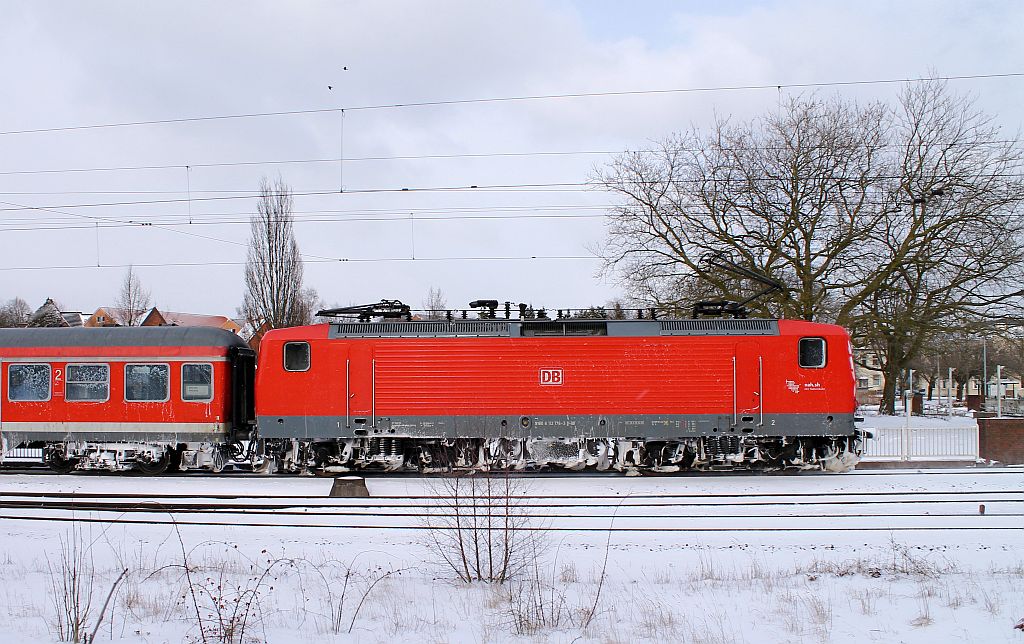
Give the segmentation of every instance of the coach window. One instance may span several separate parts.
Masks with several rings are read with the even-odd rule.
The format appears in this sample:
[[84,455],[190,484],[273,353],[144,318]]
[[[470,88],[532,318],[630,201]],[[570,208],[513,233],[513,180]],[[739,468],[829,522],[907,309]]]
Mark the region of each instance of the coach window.
[[50,387],[51,377],[50,364],[10,364],[8,370],[8,401],[48,401],[50,397]]
[[826,364],[826,341],[822,338],[802,338],[799,342],[799,366],[805,368],[823,368]]
[[66,370],[66,381],[65,398],[69,401],[104,402],[109,399],[109,364],[68,364]]
[[284,367],[286,371],[307,371],[310,367],[310,345],[306,342],[289,342],[284,345]]
[[132,402],[163,402],[169,400],[169,364],[130,364],[125,366],[125,400]]
[[212,364],[199,363],[201,364],[185,363],[182,367],[182,384],[181,388],[183,401],[200,402],[209,402],[213,397],[213,385],[212,381],[213,369]]

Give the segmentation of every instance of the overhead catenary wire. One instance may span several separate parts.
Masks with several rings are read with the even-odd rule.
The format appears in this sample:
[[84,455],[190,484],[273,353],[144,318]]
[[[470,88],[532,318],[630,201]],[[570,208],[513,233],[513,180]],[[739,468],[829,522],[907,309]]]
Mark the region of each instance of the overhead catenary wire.
[[[105,172],[116,172],[193,169],[203,168],[238,167],[270,165],[335,164],[343,160],[339,157],[320,158],[270,159],[249,161],[197,162],[167,164],[83,167],[67,168],[40,168],[25,170],[1,170],[0,176]],[[480,159],[558,156],[602,156],[626,154],[656,154],[664,151],[657,148],[632,148],[600,150],[558,150],[512,151],[422,154],[415,155],[411,154],[345,157],[344,163],[357,162],[435,160]],[[726,146],[725,149],[733,151],[779,151],[788,149],[782,146]],[[972,143],[969,145],[1009,145],[1021,143],[1021,139],[1015,138]],[[870,146],[874,148],[903,147],[904,143],[883,143]],[[701,152],[699,148],[671,147],[672,152]],[[953,147],[966,144],[939,141],[934,144],[943,147]],[[824,146],[807,146],[811,149]]]
[[[193,214],[190,221],[187,214],[167,215],[154,215],[152,220],[141,219],[124,222],[85,224],[69,224],[62,220],[32,220],[23,218],[0,224],[0,232],[34,232],[67,231],[83,229],[114,229],[140,227],[153,227],[163,229],[197,226],[225,226],[250,225],[252,220],[245,218],[230,219],[200,214]],[[645,216],[645,213],[628,212],[628,208],[612,206],[592,206],[588,207],[572,207],[567,210],[584,211],[576,214],[534,213],[463,215],[414,215],[417,222],[449,222],[468,221],[485,222],[489,221],[530,220],[588,221],[597,219]],[[297,224],[398,223],[408,225],[410,213],[396,210],[387,215],[355,216],[297,216],[292,220]],[[903,215],[895,213],[874,213],[863,216],[868,219],[884,216],[888,221]],[[856,205],[889,206],[890,202],[871,201],[858,201]],[[244,243],[208,237],[212,240],[244,246]],[[179,217],[182,221],[172,221],[170,217]],[[705,214],[703,218],[710,219],[711,215]],[[536,208],[540,212],[546,208]],[[601,212],[584,212],[594,210]]]
[[[449,256],[427,257],[372,257],[366,258],[350,257],[302,259],[303,264],[319,264],[342,263],[354,264],[369,263],[402,263],[406,262],[423,263],[464,261],[473,262],[487,262],[577,260],[604,261],[600,257],[593,255],[524,255],[520,256]],[[138,262],[109,264],[87,264],[36,266],[14,266],[0,267],[0,271],[28,271],[73,270],[104,268],[109,269],[114,268],[121,269],[130,267],[139,268],[240,266],[246,265],[246,261],[196,261],[192,262]]]
[[0,136],[22,135],[155,125],[166,125],[210,121],[340,113],[344,111],[365,111],[480,104],[490,104],[569,99],[701,93],[795,89],[914,83],[937,81],[950,81],[1015,78],[1024,76],[1024,72],[1007,72],[923,77],[888,78],[791,83],[776,83],[645,89],[641,90],[617,90],[457,99],[434,100],[286,110],[158,119],[22,129],[0,131]]
[[[615,192],[599,181],[563,181],[553,182],[491,184],[467,184],[443,186],[401,187],[387,187],[346,190],[344,194],[374,194],[452,192],[498,192],[505,191],[528,192]],[[178,203],[258,199],[262,195],[257,191],[225,190],[226,194],[203,197],[194,196],[177,198],[74,203],[45,206],[49,208],[82,208],[151,205]],[[649,185],[707,183],[736,183],[745,184],[751,181],[777,181],[783,183],[791,181],[791,177],[779,176],[766,176],[757,177],[705,177],[681,178],[669,180],[632,180],[621,182],[625,185]],[[293,197],[339,195],[337,189],[292,190]],[[978,179],[1023,178],[1024,173],[1004,172],[974,174]],[[182,190],[168,190],[149,193],[136,191],[100,191],[99,194],[183,194]],[[29,196],[59,196],[63,194],[89,194],[88,192],[56,193],[36,192],[32,193],[0,192],[0,195]],[[887,181],[905,179],[904,175],[886,175],[880,174],[857,178],[857,180]],[[916,180],[941,180],[949,177],[945,174],[924,174],[912,177]],[[0,212],[41,208],[33,206],[0,208]],[[205,190],[192,193],[204,194],[218,191]]]
[[[1006,73],[924,78],[890,79],[834,82],[637,90],[448,100],[342,107],[337,108],[197,117],[89,125],[2,132],[0,135],[38,133],[155,124],[162,124],[297,114],[449,105],[563,99],[591,97],[769,89],[918,82],[929,80],[957,80],[973,78],[1003,78],[1024,76],[1024,73]],[[212,237],[175,229],[183,224],[153,220],[127,221],[110,217],[92,217],[60,209],[132,206],[197,202],[255,198],[260,195],[247,191],[223,191],[231,194],[200,197],[189,195],[182,199],[126,200],[98,203],[64,204],[53,206],[24,206],[16,204],[0,211],[32,210],[92,220],[95,227],[149,226],[170,232],[238,246],[248,246],[241,242]],[[384,188],[345,190],[345,194],[375,194],[379,193],[460,191],[576,192],[598,188],[596,182],[572,182],[568,183],[547,183]],[[497,258],[465,257],[437,258],[378,258],[354,259],[308,256],[308,262],[365,261],[476,261],[485,260],[506,261],[532,259],[596,259],[588,256],[532,256]],[[461,155],[422,155],[418,158],[451,158],[489,156],[521,156],[547,154],[603,154],[603,151],[550,151],[534,153],[484,153]],[[339,193],[333,188],[329,190],[296,192],[296,196],[334,195]],[[150,166],[149,169],[203,167],[203,164],[188,163],[169,166]],[[149,194],[144,191],[92,191],[98,194]],[[231,162],[230,165],[255,165],[263,163],[283,163],[288,161],[265,162]],[[150,194],[180,194],[182,191],[154,191]],[[573,215],[578,218],[594,218],[602,215]],[[166,266],[191,265],[183,262],[162,264]],[[364,160],[384,160],[388,157],[365,157]],[[335,158],[305,162],[337,162]],[[26,267],[25,270],[40,270],[51,267]],[[215,195],[217,191],[203,191],[198,194]],[[59,193],[5,193],[42,195]],[[96,171],[87,169],[71,169],[68,171]],[[22,174],[21,170],[1,174]],[[228,164],[211,163],[209,167]],[[11,267],[0,270],[21,270]],[[69,194],[89,194],[84,191]],[[71,267],[52,267],[58,270]],[[39,170],[40,174],[53,171]]]
[[[127,221],[111,218],[78,214],[52,208],[27,206],[21,205],[20,208],[30,210],[38,210],[95,221],[94,225],[99,229],[98,222],[116,222],[124,226],[139,226],[150,227],[181,235],[233,245],[249,248],[249,244],[233,240],[229,240],[177,229],[161,224],[149,222],[139,222]],[[301,253],[300,257],[310,257],[317,260],[333,261],[329,258]],[[96,267],[100,267],[101,263],[98,256]],[[10,202],[0,201],[0,203],[12,205]]]

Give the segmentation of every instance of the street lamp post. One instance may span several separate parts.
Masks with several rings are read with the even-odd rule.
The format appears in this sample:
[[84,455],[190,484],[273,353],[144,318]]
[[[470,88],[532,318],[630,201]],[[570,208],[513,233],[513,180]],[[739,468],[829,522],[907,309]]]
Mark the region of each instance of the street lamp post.
[[983,408],[987,400],[988,389],[987,366],[987,337],[983,336],[982,338],[983,344],[983,352],[982,356],[983,366],[983,385],[982,398]]
[[997,418],[1002,418],[1002,400],[1003,396],[1002,387],[1002,365],[996,365],[997,383],[996,395],[997,399]]

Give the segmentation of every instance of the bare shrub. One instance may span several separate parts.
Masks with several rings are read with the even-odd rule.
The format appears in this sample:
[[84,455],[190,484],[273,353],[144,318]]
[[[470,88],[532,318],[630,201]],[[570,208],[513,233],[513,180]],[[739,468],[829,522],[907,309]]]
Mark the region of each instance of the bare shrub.
[[852,592],[852,596],[861,614],[866,615],[871,615],[875,613],[877,605],[877,592],[869,590],[861,590]]
[[[321,618],[320,632],[335,634],[351,633],[361,610],[364,604],[378,584],[393,576],[399,576],[408,569],[385,568],[378,566],[365,572],[355,571],[354,559],[347,565],[343,565],[339,571],[337,561],[329,562],[336,572],[328,578],[321,566],[313,567],[323,582],[326,593],[326,605],[320,617],[326,619],[326,625]],[[337,594],[331,589],[337,588]]]
[[84,532],[81,524],[73,521],[69,530],[60,537],[60,555],[56,562],[47,559],[51,588],[51,599],[55,613],[54,626],[60,641],[90,644],[94,640],[105,615],[111,599],[128,571],[124,569],[113,583],[93,622],[93,602],[96,583],[96,572],[92,550],[93,542]]
[[428,549],[442,567],[452,572],[463,582],[504,583],[525,570],[547,549],[546,526],[525,497],[525,481],[503,473],[492,475],[473,473],[453,473],[434,479],[430,487],[436,498],[436,505],[424,514]]
[[[252,633],[263,624],[262,598],[274,590],[275,575],[278,569],[297,567],[295,560],[272,557],[265,548],[259,561],[246,557],[234,544],[206,542],[187,551],[176,521],[174,525],[183,557],[180,565],[171,565],[182,569],[183,589],[178,598],[180,606],[185,607],[194,619],[197,632],[189,639],[206,644],[213,642],[224,644],[242,644],[253,641],[265,641],[266,637],[257,637]],[[197,548],[219,545],[229,556],[204,565],[195,563]],[[164,568],[152,572],[149,578],[159,574]]]
[[566,595],[553,580],[546,579],[539,562],[535,562],[529,573],[521,575],[504,586],[511,629],[518,635],[533,636],[545,630],[561,628],[572,624],[572,613]]
[[564,584],[573,584],[579,582],[579,576],[577,568],[574,563],[570,562],[570,563],[561,565],[561,571],[559,577],[559,581]]
[[892,550],[890,571],[896,575],[902,575],[933,579],[939,578],[943,575],[958,572],[957,566],[947,559],[942,561],[933,561],[922,555],[916,555],[908,545],[899,543],[892,539],[890,543]]
[[803,598],[804,613],[809,617],[810,621],[817,629],[823,641],[828,641],[833,622],[833,611],[831,599],[829,597],[811,593]]
[[943,556],[933,553],[927,555],[915,553],[912,547],[891,539],[889,556],[869,559],[863,558],[839,561],[815,559],[806,565],[798,565],[795,571],[799,574],[812,574],[817,575],[826,574],[838,577],[844,577],[856,574],[874,578],[887,574],[897,577],[905,576],[928,579],[936,579],[942,576],[959,572],[957,564]]
[[919,611],[917,616],[909,622],[913,627],[924,627],[933,624],[934,620],[931,614],[929,598],[933,595],[930,589],[926,587],[922,587],[917,596]]
[[653,598],[642,595],[636,598],[635,607],[639,614],[637,624],[638,634],[646,640],[657,641],[683,641],[682,630],[683,622],[677,607],[668,605],[664,602]]
[[73,642],[82,642],[87,635],[87,624],[91,614],[95,579],[95,568],[91,545],[86,541],[82,526],[72,521],[70,529],[63,535],[59,537],[60,551],[59,557],[55,563],[47,558],[55,616],[54,624],[60,641]]

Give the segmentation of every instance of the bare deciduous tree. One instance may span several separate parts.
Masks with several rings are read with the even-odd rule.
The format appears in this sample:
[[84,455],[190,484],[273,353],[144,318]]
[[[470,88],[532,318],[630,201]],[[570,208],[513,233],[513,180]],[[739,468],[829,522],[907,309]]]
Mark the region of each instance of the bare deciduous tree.
[[26,301],[19,297],[15,297],[0,306],[0,328],[7,328],[24,326],[27,322],[32,311]]
[[143,288],[139,278],[130,265],[122,282],[122,283],[114,308],[110,311],[116,322],[123,326],[136,326],[140,324],[151,303],[151,296],[149,291]]
[[428,293],[422,303],[423,313],[423,319],[430,320],[445,320],[448,309],[445,296],[441,289],[430,286]]
[[721,119],[707,135],[694,131],[666,139],[655,153],[641,152],[622,154],[597,178],[601,185],[624,198],[611,214],[606,258],[609,266],[620,269],[634,296],[668,308],[688,309],[694,300],[713,295],[736,295],[745,286],[707,266],[702,259],[710,252],[727,252],[735,261],[787,282],[792,288],[791,297],[778,297],[760,304],[760,313],[814,320],[836,305],[858,257],[857,245],[864,241],[880,214],[870,206],[878,201],[878,188],[870,179],[879,172],[880,154],[886,140],[885,108],[877,104],[861,107],[813,98],[792,100],[779,112],[740,126]]
[[979,111],[970,98],[950,94],[943,83],[933,81],[907,86],[895,111],[893,170],[888,173],[884,217],[863,248],[861,283],[848,291],[848,303],[839,322],[849,326],[854,335],[882,347],[884,382],[882,410],[893,411],[896,380],[924,348],[948,332],[976,333],[990,326],[993,321],[1020,319],[1024,289],[1024,224],[1019,211],[1024,199],[1024,183],[1021,178],[1024,156],[1019,146],[1002,135],[991,117]]
[[246,292],[242,309],[243,315],[255,330],[261,327],[278,328],[308,324],[312,319],[318,298],[312,289],[303,290],[303,266],[293,229],[293,201],[290,187],[279,178],[272,185],[265,177],[260,183],[257,213],[251,218],[250,241],[245,272]]
[[1021,172],[1024,156],[968,98],[951,95],[942,82],[930,81],[906,87],[896,108],[877,103],[865,106],[813,97],[793,99],[776,112],[742,125],[720,119],[709,133],[693,132],[668,138],[655,152],[626,153],[596,177],[599,183],[622,198],[610,216],[605,268],[619,270],[632,295],[678,311],[707,296],[743,299],[753,286],[714,271],[702,259],[709,253],[728,253],[737,263],[785,282],[791,289],[754,305],[756,314],[835,322],[848,326],[858,343],[876,348],[883,357],[883,409],[892,411],[896,379],[937,333],[953,328],[966,332],[985,318],[1019,315],[1024,273],[1024,223],[1018,213],[1024,194]]

